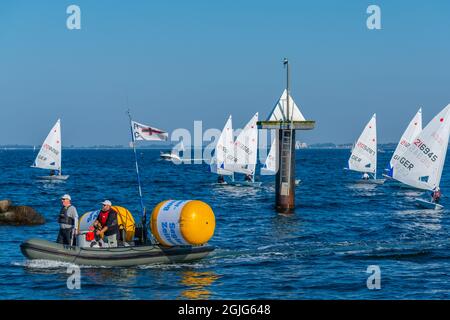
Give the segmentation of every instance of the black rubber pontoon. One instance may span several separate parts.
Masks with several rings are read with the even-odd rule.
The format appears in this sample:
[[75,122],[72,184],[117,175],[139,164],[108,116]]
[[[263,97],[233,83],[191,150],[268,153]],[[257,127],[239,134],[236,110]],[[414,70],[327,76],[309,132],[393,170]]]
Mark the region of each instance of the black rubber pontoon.
[[102,266],[122,267],[163,263],[186,262],[196,260],[203,258],[213,251],[214,247],[209,245],[195,246],[184,246],[166,247],[159,245],[124,246],[113,248],[95,248],[71,246],[56,243],[41,239],[31,239],[22,243],[20,246],[23,255],[29,259],[38,259],[58,261],[71,263],[79,265]]

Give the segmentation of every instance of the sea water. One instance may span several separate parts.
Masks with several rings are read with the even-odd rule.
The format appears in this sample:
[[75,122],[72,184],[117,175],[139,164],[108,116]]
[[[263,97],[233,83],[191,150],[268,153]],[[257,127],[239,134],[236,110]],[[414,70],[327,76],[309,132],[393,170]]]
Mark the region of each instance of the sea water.
[[[8,198],[18,205],[30,205],[46,217],[46,224],[38,226],[0,226],[0,299],[313,299],[450,299],[450,260],[449,221],[447,209],[450,205],[446,192],[450,192],[450,168],[447,160],[441,183],[443,211],[424,210],[415,207],[413,199],[424,192],[400,188],[388,182],[384,185],[364,185],[355,183],[361,174],[343,170],[350,155],[349,150],[322,150],[306,149],[297,151],[296,178],[303,180],[296,190],[296,209],[293,215],[279,215],[274,210],[274,176],[256,177],[263,182],[261,188],[224,186],[216,184],[216,176],[210,173],[208,165],[179,165],[159,160],[159,150],[138,150],[144,200],[149,213],[156,204],[167,199],[198,199],[209,203],[216,215],[216,231],[210,243],[217,248],[212,254],[201,260],[183,264],[153,265],[128,268],[80,267],[80,289],[68,289],[70,264],[47,261],[27,261],[19,251],[21,242],[32,237],[56,240],[58,230],[57,217],[60,207],[60,197],[68,192],[80,214],[100,208],[100,202],[108,198],[113,204],[127,207],[135,217],[139,218],[139,200],[134,167],[134,156],[131,150],[64,150],[64,173],[71,176],[66,182],[52,183],[40,181],[34,178],[48,173],[29,167],[37,154],[31,150],[0,150],[0,200]],[[389,161],[391,152],[378,153],[379,177]],[[367,286],[374,269],[379,270],[379,287]]]

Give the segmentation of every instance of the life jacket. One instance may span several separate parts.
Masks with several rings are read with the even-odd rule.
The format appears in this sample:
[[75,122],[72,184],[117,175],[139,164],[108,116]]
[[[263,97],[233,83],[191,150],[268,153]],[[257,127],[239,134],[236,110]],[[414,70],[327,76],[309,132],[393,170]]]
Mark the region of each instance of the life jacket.
[[103,227],[106,226],[106,223],[108,219],[110,211],[108,210],[107,212],[101,211],[100,212],[98,218],[98,219],[100,223]]
[[63,224],[65,224],[73,226],[75,225],[75,220],[71,217],[67,216],[67,212],[69,207],[71,207],[71,205],[67,207],[63,206],[60,211],[58,219],[58,223]]
[[438,191],[434,191],[432,196],[434,200],[435,199],[439,199],[441,196],[441,192],[439,189]]

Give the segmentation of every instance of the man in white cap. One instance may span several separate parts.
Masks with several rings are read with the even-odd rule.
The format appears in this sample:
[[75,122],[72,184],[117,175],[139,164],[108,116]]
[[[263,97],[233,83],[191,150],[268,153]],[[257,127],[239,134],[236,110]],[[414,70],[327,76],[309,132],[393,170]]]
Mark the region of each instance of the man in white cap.
[[117,212],[111,208],[112,204],[110,200],[106,200],[102,202],[102,208],[93,226],[97,228],[96,235],[106,240],[110,247],[117,247],[118,222],[117,216]]
[[58,221],[60,228],[57,239],[57,243],[68,245],[74,245],[73,240],[76,234],[78,234],[78,214],[76,209],[71,203],[71,199],[70,195],[66,194],[61,197],[62,207],[60,211]]

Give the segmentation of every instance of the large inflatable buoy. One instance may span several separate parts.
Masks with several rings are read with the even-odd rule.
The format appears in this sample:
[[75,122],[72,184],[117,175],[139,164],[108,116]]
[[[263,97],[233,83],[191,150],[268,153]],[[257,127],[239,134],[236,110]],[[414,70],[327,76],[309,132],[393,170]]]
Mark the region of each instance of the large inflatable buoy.
[[214,233],[215,227],[215,217],[213,211],[209,205],[201,201],[195,200],[168,200],[159,203],[153,210],[151,218],[151,229],[153,234],[160,243],[165,246],[188,245],[200,245],[205,243],[210,240]]
[[112,207],[118,214],[118,220],[119,228],[121,228],[121,226],[125,229],[126,235],[125,240],[127,241],[131,241],[134,239],[135,231],[135,222],[133,217],[129,210],[123,207],[117,206],[112,206]]
[[[118,224],[120,229],[124,228],[126,233],[125,241],[132,241],[134,237],[135,231],[135,223],[134,219],[132,215],[126,208],[118,206],[111,206],[117,213],[118,220]],[[91,227],[98,216],[100,209],[95,211],[90,211],[83,214],[79,220],[79,232],[88,232],[90,225]]]

